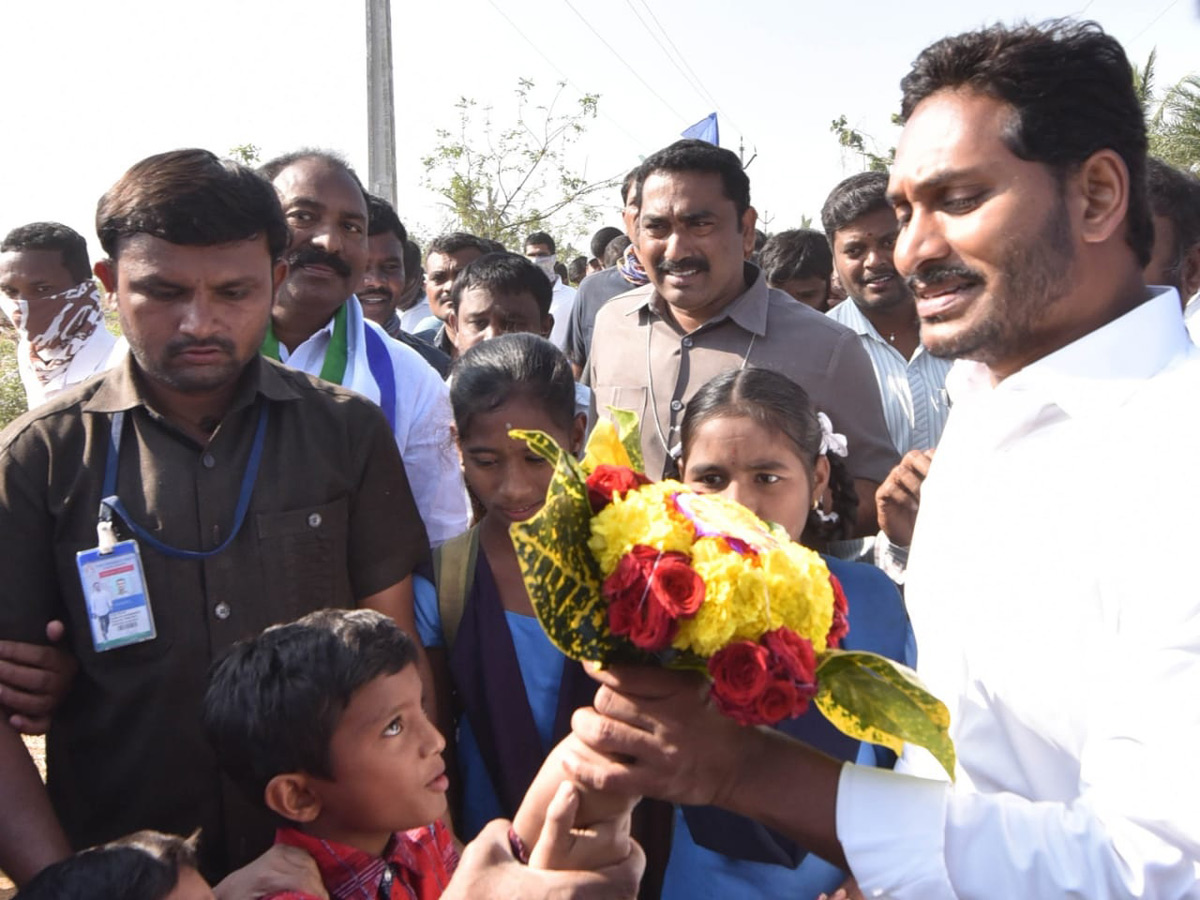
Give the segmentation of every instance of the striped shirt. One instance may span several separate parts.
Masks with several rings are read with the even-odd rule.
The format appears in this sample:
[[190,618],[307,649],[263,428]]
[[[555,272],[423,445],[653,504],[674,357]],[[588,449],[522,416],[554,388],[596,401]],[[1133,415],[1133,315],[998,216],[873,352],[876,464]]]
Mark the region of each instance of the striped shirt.
[[913,449],[930,449],[936,447],[949,413],[949,403],[945,388],[945,376],[953,361],[932,356],[922,345],[918,347],[911,360],[906,360],[902,354],[880,334],[850,298],[831,309],[826,315],[856,332],[871,361],[879,385],[887,428],[892,441],[899,453],[904,454]]

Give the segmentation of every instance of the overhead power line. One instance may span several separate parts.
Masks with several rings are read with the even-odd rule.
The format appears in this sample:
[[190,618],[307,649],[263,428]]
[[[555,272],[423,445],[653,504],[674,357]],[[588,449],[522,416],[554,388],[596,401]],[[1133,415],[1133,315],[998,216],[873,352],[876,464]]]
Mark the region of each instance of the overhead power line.
[[1135,42],[1142,36],[1166,14],[1171,9],[1178,4],[1179,0],[1173,0],[1140,31],[1128,42],[1131,44]]
[[640,0],[642,5],[669,44],[683,64],[703,90],[704,94],[718,113],[741,134],[742,129],[724,110],[688,62],[686,56],[680,52],[667,30],[656,16],[646,0]]
[[[589,93],[580,87],[548,57],[534,41],[528,37],[506,13],[492,0],[487,1],[527,44],[539,54],[564,81],[580,94],[585,95]],[[603,107],[598,105],[597,112],[619,130],[640,150],[644,149],[644,140],[635,136],[618,121],[608,114]]]
[[672,54],[659,38],[631,0],[626,0],[627,5],[641,24],[645,33],[656,43],[663,52],[666,58],[695,91],[704,103],[715,105],[715,101],[702,84],[689,75],[680,65]]
[[681,114],[646,81],[641,75],[592,25],[569,0],[562,0],[601,42],[635,77],[644,87],[681,121],[686,121],[686,117]]

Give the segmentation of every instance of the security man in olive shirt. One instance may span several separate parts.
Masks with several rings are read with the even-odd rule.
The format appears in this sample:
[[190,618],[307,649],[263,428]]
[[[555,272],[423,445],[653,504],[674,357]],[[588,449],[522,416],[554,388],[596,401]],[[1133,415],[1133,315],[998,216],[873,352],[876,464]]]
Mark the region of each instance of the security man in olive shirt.
[[[70,852],[144,827],[185,834],[201,826],[203,872],[214,881],[269,847],[272,825],[222,779],[199,726],[199,711],[208,667],[232,642],[319,608],[365,606],[383,610],[415,635],[410,574],[429,546],[389,427],[378,407],[348,391],[263,359],[259,355],[275,288],[284,277],[287,228],[275,192],[259,175],[198,149],[151,156],[128,170],[100,201],[96,217],[100,241],[108,257],[95,271],[117,303],[131,356],[121,365],[27,414],[0,434],[0,639],[42,643],[47,621],[63,619],[80,672],[51,722],[46,790],[13,728],[0,718],[0,867],[20,883]],[[101,593],[113,603],[104,630],[94,626],[87,602]]]

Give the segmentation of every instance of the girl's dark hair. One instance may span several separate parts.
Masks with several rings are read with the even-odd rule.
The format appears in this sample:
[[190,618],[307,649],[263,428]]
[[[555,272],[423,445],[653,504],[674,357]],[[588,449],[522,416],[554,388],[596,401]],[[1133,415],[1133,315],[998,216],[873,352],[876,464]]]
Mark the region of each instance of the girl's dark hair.
[[[685,458],[698,428],[710,420],[726,417],[746,417],[769,430],[783,435],[791,441],[806,464],[811,475],[820,451],[822,433],[816,410],[803,388],[782,374],[764,368],[747,367],[722,373],[706,383],[688,403],[681,427],[681,441]],[[810,511],[802,537],[803,544],[822,551],[830,541],[852,538],[858,503],[853,480],[842,458],[829,453],[830,485],[836,522],[824,522],[815,511]]]
[[453,368],[450,397],[459,439],[468,433],[474,416],[495,410],[514,397],[521,396],[540,404],[552,421],[569,431],[575,419],[575,382],[570,364],[560,350],[547,340],[529,333],[513,333],[499,336],[477,344],[458,359]]

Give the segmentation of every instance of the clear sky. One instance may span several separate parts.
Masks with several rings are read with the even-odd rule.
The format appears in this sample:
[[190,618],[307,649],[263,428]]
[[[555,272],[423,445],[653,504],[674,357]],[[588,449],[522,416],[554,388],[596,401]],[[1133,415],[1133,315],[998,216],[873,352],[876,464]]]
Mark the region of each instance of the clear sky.
[[[987,23],[1083,14],[1100,22],[1139,64],[1157,46],[1160,86],[1200,69],[1200,11],[1195,0],[860,0],[856,3],[804,0],[547,0],[519,3],[508,0],[393,1],[400,216],[424,236],[438,233],[445,221],[431,194],[421,186],[421,158],[436,145],[435,129],[456,124],[455,101],[464,96],[492,106],[497,122],[513,119],[517,78],[529,77],[548,92],[557,80],[569,80],[565,101],[585,92],[600,94],[600,113],[575,149],[575,164],[596,179],[623,172],[716,108],[723,146],[758,154],[749,167],[753,201],[773,231],[796,226],[804,214],[816,220],[824,197],[840,178],[862,168],[857,156],[843,154],[828,126],[840,114],[886,149],[896,141],[888,116],[898,108],[898,82],[919,50],[939,37]],[[93,219],[96,199],[125,169],[143,156],[178,146],[203,146],[223,154],[236,144],[255,143],[266,157],[307,145],[338,149],[366,176],[365,12],[363,0],[215,0],[191,4],[172,0],[0,0],[0,79],[6,137],[0,147],[0,231],[37,219],[60,220],[83,232],[95,246]],[[592,225],[619,224],[614,193],[608,215]]]

